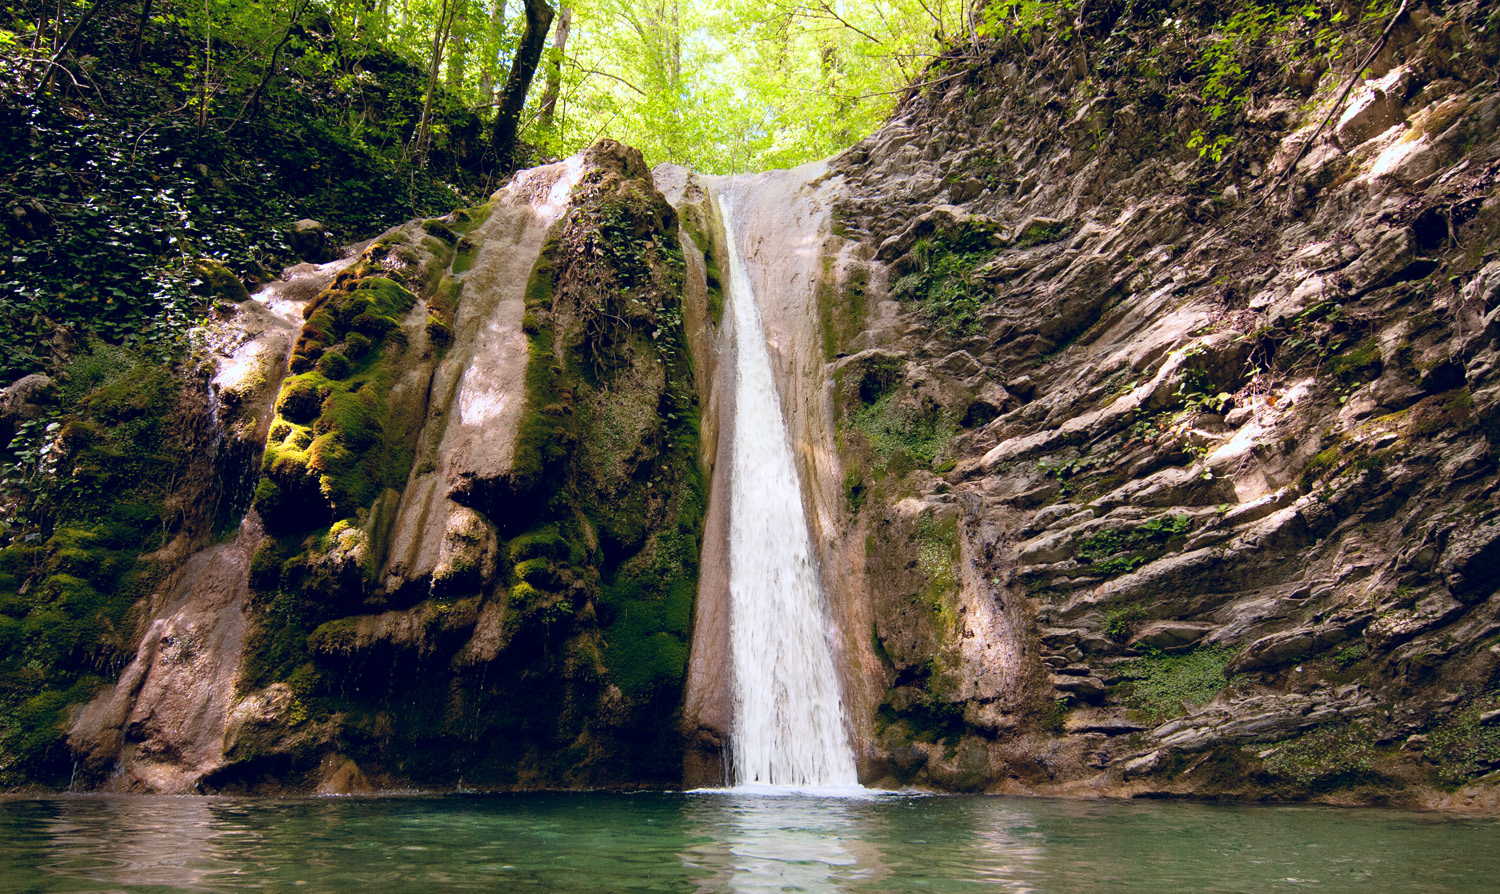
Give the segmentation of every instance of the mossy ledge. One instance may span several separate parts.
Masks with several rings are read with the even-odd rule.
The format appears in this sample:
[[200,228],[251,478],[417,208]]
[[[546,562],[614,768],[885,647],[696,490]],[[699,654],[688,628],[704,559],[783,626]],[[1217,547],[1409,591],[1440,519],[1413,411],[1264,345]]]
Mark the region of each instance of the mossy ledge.
[[74,764],[65,739],[70,712],[107,685],[134,653],[139,608],[179,560],[209,535],[225,497],[215,479],[204,381],[196,364],[173,362],[145,351],[95,344],[60,371],[56,410],[24,427],[11,446],[14,460],[4,467],[0,559],[0,788],[39,784],[57,788],[67,784]]

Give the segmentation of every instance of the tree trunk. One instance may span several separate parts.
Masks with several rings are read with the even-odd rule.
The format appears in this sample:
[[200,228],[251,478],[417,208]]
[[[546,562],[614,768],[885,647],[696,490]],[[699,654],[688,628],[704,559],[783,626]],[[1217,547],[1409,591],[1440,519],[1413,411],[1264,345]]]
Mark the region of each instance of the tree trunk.
[[252,93],[242,106],[236,117],[225,132],[232,132],[244,119],[246,114],[257,107],[266,87],[276,72],[280,54],[294,34],[301,17],[305,12],[311,0],[295,0],[288,25],[281,39],[275,47],[268,62],[263,70],[262,75]]
[[140,14],[138,20],[136,33],[129,58],[132,63],[139,64],[143,55],[143,45],[144,31],[150,17],[152,6],[152,0],[143,0]]
[[426,92],[415,144],[415,154],[419,161],[424,160],[430,131],[432,105],[439,78],[440,66],[448,39],[451,33],[453,19],[460,0],[443,0],[439,17],[434,26],[433,45]]
[[539,123],[542,129],[550,131],[553,127],[556,103],[560,92],[561,76],[561,68],[571,25],[572,9],[568,6],[561,6],[557,23],[553,36],[553,42],[548,63],[545,87],[540,104]]
[[506,31],[505,24],[506,0],[494,0],[488,34],[483,46],[483,60],[480,77],[479,90],[479,102],[481,107],[488,107],[493,103],[495,82],[498,64],[498,49]]
[[[38,84],[34,94],[34,100],[39,98],[51,89],[56,69],[63,57],[71,50],[84,28],[110,0],[96,0],[88,8],[79,20],[68,33],[62,44],[45,64],[45,68],[40,74]],[[61,29],[61,15],[58,19],[58,28]]]
[[518,135],[520,118],[555,12],[544,0],[525,0],[526,25],[503,91],[492,129],[491,146],[502,166],[510,164]]
[[467,67],[467,59],[470,49],[470,36],[471,27],[469,17],[468,0],[454,0],[456,7],[447,56],[446,85],[451,93],[458,95],[462,89]]

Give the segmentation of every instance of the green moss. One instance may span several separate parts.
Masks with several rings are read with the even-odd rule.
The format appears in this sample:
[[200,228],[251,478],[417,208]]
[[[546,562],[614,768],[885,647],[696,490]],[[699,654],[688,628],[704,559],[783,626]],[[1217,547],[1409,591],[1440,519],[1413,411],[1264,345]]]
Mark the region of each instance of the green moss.
[[1149,720],[1156,722],[1184,713],[1184,704],[1202,706],[1212,700],[1228,683],[1224,671],[1234,654],[1229,650],[1203,646],[1185,654],[1170,655],[1154,652],[1143,657],[1117,666],[1116,671],[1120,683],[1115,696],[1120,702],[1141,712]]
[[459,237],[442,219],[430,219],[422,222],[423,228],[429,236],[435,237],[442,242],[451,245],[455,244]]
[[[568,413],[552,414],[543,411],[550,406],[572,408],[572,384],[563,367],[557,363],[551,323],[539,322],[529,341],[529,359],[525,375],[525,407],[519,427],[512,466],[511,489],[515,496],[529,495],[544,482],[557,479],[548,472],[556,469],[570,454],[576,440],[572,416]],[[555,269],[550,255],[544,253],[535,266],[526,291],[527,306],[543,301],[549,304],[553,293],[552,278]]]
[[193,288],[194,293],[202,298],[224,300],[237,303],[247,300],[250,296],[243,282],[222,264],[216,260],[204,258],[194,262],[193,270],[195,281]]
[[601,595],[601,607],[608,645],[603,653],[603,660],[616,684],[632,699],[639,702],[648,700],[662,690],[679,688],[685,678],[691,610],[695,581],[679,576],[662,587],[660,582],[637,578],[624,579],[604,588]]
[[1484,723],[1481,719],[1484,714],[1500,708],[1500,690],[1492,690],[1479,696],[1466,699],[1429,733],[1429,744],[1424,755],[1435,764],[1438,780],[1446,785],[1457,786],[1488,772],[1500,764],[1500,723]]
[[869,404],[858,407],[846,416],[843,425],[846,431],[857,432],[864,437],[879,467],[901,474],[916,468],[930,468],[935,460],[945,456],[957,427],[951,414],[939,408],[924,410],[897,405],[894,394],[887,394]]
[[[291,375],[281,386],[272,430],[286,432],[281,441],[269,443],[262,464],[263,479],[257,486],[255,503],[272,534],[281,535],[324,525],[337,518],[351,516],[368,507],[385,488],[403,483],[410,468],[414,451],[415,423],[398,419],[388,432],[386,398],[400,375],[401,345],[390,338],[398,318],[415,306],[415,296],[388,277],[343,278],[342,287],[321,294],[302,336],[317,325],[344,348],[323,353],[315,371]],[[374,350],[387,341],[386,350]]]
[[348,375],[350,368],[349,358],[343,353],[327,352],[320,357],[315,366],[318,373],[330,379],[341,379]]
[[923,671],[921,682],[928,685],[906,687],[891,691],[877,708],[875,722],[877,735],[887,741],[955,744],[967,730],[963,717],[963,704],[939,697],[933,693],[930,683],[932,675],[930,666]]
[[1378,377],[1382,368],[1381,356],[1378,341],[1372,336],[1353,348],[1330,358],[1325,367],[1327,374],[1346,387],[1357,387]]
[[287,567],[287,562],[282,569],[283,582],[289,589],[267,595],[255,604],[255,621],[247,635],[241,672],[237,682],[237,694],[245,695],[286,679],[300,666],[309,660],[309,634],[319,621],[312,606],[292,589],[300,577],[298,566]]
[[551,308],[554,289],[553,277],[555,272],[554,255],[556,251],[556,240],[549,240],[541,253],[528,281],[524,296],[525,306],[529,309],[539,307]]
[[959,560],[956,518],[936,519],[931,513],[922,515],[917,527],[918,566],[929,582],[923,592],[927,599],[949,622],[954,621],[949,603],[960,584],[956,570]]
[[725,292],[722,277],[716,256],[710,246],[704,252],[707,293],[707,309],[709,318],[715,326],[721,325],[725,304]]
[[68,367],[61,395],[68,411],[55,418],[53,449],[61,461],[54,465],[14,467],[7,489],[11,544],[0,548],[0,642],[0,786],[30,781],[64,783],[72,765],[57,723],[68,707],[92,695],[101,682],[95,674],[121,667],[135,645],[133,605],[154,586],[161,570],[140,554],[160,548],[181,522],[164,511],[168,489],[193,459],[175,433],[184,380],[180,372],[127,349],[98,347],[80,356]]
[[1367,781],[1373,769],[1375,755],[1374,738],[1369,728],[1362,724],[1342,723],[1321,726],[1292,739],[1284,740],[1268,746],[1247,746],[1245,750],[1257,752],[1270,775],[1295,782],[1302,790],[1323,791]]
[[[557,782],[582,786],[646,778],[669,781],[681,773],[680,708],[701,537],[703,485],[699,469],[696,391],[681,325],[681,258],[669,233],[670,208],[641,196],[625,203],[604,201],[591,191],[598,174],[576,188],[568,226],[555,230],[533,272],[526,294],[529,351],[513,476],[464,495],[465,504],[490,518],[505,539],[498,597],[506,602],[497,658],[474,668],[456,656],[466,637],[434,637],[431,655],[388,643],[357,641],[357,621],[332,616],[347,610],[310,596],[333,531],[256,558],[257,579],[274,583],[274,593],[258,589],[257,632],[247,651],[248,676],[259,684],[296,678],[310,667],[317,677],[297,699],[309,712],[341,716],[340,748],[356,760],[439,785]],[[284,436],[267,452],[291,474],[302,468],[322,485],[348,470],[375,479],[383,472],[360,464],[404,441],[380,403],[387,388],[382,370],[401,356],[400,345],[369,320],[396,318],[376,300],[359,305],[365,270],[339,282],[354,298],[328,299],[327,348],[351,358],[350,376],[340,380],[312,373],[327,389],[316,418],[299,425],[280,418]],[[641,408],[647,420],[607,472],[590,445],[604,442],[600,416],[587,408],[606,404]],[[456,280],[436,282],[428,295],[427,318],[446,321],[457,299]],[[613,686],[625,695],[625,709],[601,725],[595,706],[606,698],[619,705]],[[634,515],[630,532],[610,518],[622,506]],[[432,673],[444,674],[445,698],[432,699]],[[349,350],[351,330],[371,339],[365,351]],[[389,678],[392,683],[369,690],[362,681]],[[435,670],[410,673],[411,659]],[[459,258],[474,249],[459,238]],[[301,536],[284,530],[282,545]],[[318,491],[325,505],[339,495]]]
[[511,561],[518,565],[534,559],[553,560],[566,560],[570,552],[569,543],[559,534],[556,524],[547,524],[517,536],[509,542],[508,549]]
[[308,424],[316,420],[328,390],[326,386],[320,386],[317,381],[304,374],[289,378],[283,385],[279,393],[275,408],[277,415],[288,422],[299,425]]
[[1460,388],[1442,397],[1439,407],[1422,406],[1411,413],[1412,420],[1406,435],[1413,439],[1426,439],[1460,433],[1472,427],[1475,420],[1473,396],[1467,388]]
[[863,329],[867,311],[869,272],[864,266],[857,266],[849,270],[841,286],[834,282],[835,277],[831,258],[826,258],[818,295],[825,359],[832,362]]
[[558,571],[556,563],[552,558],[538,557],[519,562],[514,569],[515,575],[527,584],[540,588],[547,589],[555,588],[558,583]]

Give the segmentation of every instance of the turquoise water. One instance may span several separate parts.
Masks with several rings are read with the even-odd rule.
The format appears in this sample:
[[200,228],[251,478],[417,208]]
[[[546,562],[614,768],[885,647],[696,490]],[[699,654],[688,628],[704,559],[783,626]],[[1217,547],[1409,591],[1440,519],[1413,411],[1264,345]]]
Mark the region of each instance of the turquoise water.
[[1500,822],[1428,814],[1301,807],[1252,807],[1150,802],[1074,802],[969,796],[844,799],[751,796],[731,793],[639,794],[578,793],[271,800],[221,798],[77,797],[0,801],[0,892],[224,891],[517,892],[950,892],[984,890],[1044,892],[1215,891],[1479,892],[1500,890]]

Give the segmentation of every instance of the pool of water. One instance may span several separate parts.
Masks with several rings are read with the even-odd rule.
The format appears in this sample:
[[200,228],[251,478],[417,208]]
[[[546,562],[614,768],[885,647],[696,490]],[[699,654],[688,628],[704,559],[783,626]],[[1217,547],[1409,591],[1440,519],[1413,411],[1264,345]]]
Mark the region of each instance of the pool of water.
[[579,793],[260,800],[235,798],[86,796],[0,800],[0,891],[51,892],[299,890],[389,892],[485,891],[608,894],[612,892],[952,892],[982,889],[1041,892],[1495,891],[1500,884],[1500,821],[1387,811],[1142,802],[1076,802],[971,796],[814,797],[710,793]]

